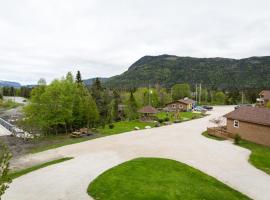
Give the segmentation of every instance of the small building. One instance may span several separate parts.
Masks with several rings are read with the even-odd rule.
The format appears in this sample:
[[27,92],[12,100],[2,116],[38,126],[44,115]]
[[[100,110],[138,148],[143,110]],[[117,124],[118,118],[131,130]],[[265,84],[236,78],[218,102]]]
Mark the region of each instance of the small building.
[[195,104],[195,101],[191,99],[187,98],[182,99],[178,100],[177,100],[167,104],[165,108],[164,107],[164,111],[173,112],[186,111],[190,111],[194,108]]
[[155,119],[156,118],[155,115],[156,114],[158,113],[158,110],[155,108],[149,105],[147,106],[146,106],[142,108],[139,111],[138,109],[138,113],[142,114],[141,115],[140,119],[143,121],[151,121]]
[[266,107],[267,104],[270,100],[270,90],[263,90],[263,91],[259,93],[259,98],[257,98],[257,105],[260,107]]
[[226,131],[231,134],[234,135],[238,134],[239,135],[244,139],[250,141],[260,144],[270,146],[270,109],[264,108],[244,106],[243,106],[223,116],[227,118]]

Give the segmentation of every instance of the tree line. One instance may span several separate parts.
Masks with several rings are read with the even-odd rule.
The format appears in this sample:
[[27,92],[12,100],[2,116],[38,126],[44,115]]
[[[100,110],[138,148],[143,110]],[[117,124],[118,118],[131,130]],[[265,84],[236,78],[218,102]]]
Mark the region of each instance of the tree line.
[[157,108],[162,108],[169,102],[186,97],[192,98],[195,100],[200,96],[201,104],[237,104],[243,101],[246,103],[254,102],[258,93],[257,91],[253,93],[249,91],[242,91],[234,90],[230,91],[210,90],[202,87],[196,94],[196,89],[188,84],[176,84],[171,88],[164,88],[158,85],[151,87],[144,87],[128,89],[111,89],[104,87],[98,77],[91,86],[86,86],[83,82],[79,70],[74,78],[70,71],[64,78],[55,80],[51,83],[47,85],[45,80],[41,79],[31,92],[29,103],[24,109],[25,117],[23,123],[24,128],[32,132],[38,132],[47,134],[69,132],[84,127],[92,128],[93,127],[103,127],[107,124],[117,121],[124,120],[133,120],[138,118],[137,110],[143,106],[150,105]]

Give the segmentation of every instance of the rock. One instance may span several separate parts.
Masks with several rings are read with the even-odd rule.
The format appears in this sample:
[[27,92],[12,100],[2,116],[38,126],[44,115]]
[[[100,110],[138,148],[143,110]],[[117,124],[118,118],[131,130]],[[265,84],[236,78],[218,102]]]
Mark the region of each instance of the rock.
[[159,123],[155,124],[155,127],[160,127],[161,125],[162,124]]
[[151,129],[151,126],[145,126],[145,129]]
[[138,127],[134,127],[134,130],[140,130],[140,128]]
[[173,123],[169,121],[167,121],[162,123],[165,125],[171,125]]

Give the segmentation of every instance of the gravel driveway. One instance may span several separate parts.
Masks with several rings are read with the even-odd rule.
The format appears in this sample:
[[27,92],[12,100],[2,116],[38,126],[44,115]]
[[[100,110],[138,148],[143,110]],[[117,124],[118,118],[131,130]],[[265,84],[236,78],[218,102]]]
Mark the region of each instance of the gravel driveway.
[[215,107],[210,116],[203,118],[182,123],[146,130],[135,131],[127,133],[106,137],[64,147],[39,153],[24,159],[34,160],[46,159],[57,156],[71,156],[75,157],[74,159],[38,170],[14,180],[10,187],[4,196],[3,200],[87,200],[91,199],[86,192],[89,183],[100,174],[106,170],[114,166],[131,159],[139,157],[160,157],[172,159],[182,162],[201,170],[247,195],[257,200],[270,200],[270,176],[252,166],[247,162],[250,152],[251,151],[234,145],[229,141],[218,141],[206,138],[201,135],[209,123],[209,119],[215,116],[220,116],[232,110],[232,106],[224,106],[222,107]]

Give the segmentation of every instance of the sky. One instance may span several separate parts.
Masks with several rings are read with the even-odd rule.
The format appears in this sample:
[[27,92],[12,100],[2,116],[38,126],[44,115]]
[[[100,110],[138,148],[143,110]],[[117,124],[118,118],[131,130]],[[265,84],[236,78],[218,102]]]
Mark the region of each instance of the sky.
[[243,58],[253,56],[270,56],[270,0],[264,0],[142,0],[4,0],[0,0],[0,80],[16,81],[22,84],[34,84],[41,78],[45,78],[49,82],[56,78],[60,78],[70,71],[74,73],[79,69],[84,79],[95,77],[109,77],[123,73],[133,63],[144,55],[153,55],[170,54],[179,56]]

